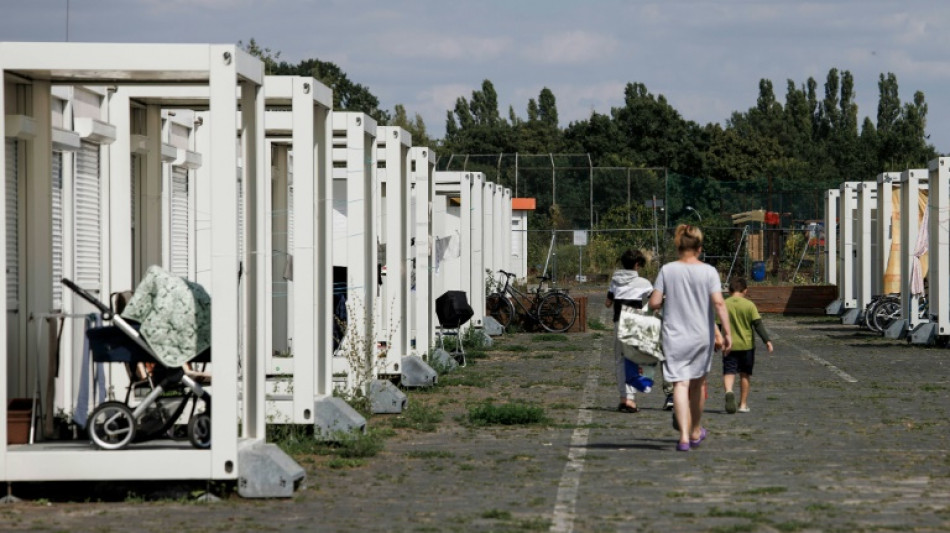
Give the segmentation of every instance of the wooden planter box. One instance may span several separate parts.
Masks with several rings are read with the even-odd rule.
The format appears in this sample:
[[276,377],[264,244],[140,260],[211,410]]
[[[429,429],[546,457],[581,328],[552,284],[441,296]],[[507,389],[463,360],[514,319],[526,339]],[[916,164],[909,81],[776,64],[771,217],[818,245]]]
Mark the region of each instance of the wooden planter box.
[[799,314],[810,315],[824,315],[826,307],[837,298],[837,286],[829,285],[799,286],[773,286],[755,285],[749,287],[748,298],[755,303],[761,313]]
[[28,398],[14,398],[9,401],[7,411],[7,430],[8,444],[27,444],[29,440],[30,425],[33,401]]

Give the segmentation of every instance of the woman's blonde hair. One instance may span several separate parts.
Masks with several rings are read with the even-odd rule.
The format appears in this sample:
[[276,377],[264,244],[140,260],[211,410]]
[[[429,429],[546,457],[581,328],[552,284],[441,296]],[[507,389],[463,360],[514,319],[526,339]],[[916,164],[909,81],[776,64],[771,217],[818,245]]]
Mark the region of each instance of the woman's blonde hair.
[[698,252],[702,246],[703,240],[703,234],[700,228],[696,226],[685,224],[681,224],[675,229],[674,244],[679,252],[688,251],[693,251]]

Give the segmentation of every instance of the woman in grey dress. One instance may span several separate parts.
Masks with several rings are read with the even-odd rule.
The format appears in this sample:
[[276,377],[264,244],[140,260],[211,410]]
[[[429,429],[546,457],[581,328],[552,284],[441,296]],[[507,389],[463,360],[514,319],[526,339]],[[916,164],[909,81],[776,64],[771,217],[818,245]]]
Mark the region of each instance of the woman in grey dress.
[[[663,309],[662,342],[665,358],[663,369],[665,379],[674,384],[674,411],[680,430],[680,436],[676,450],[687,451],[698,446],[706,437],[706,430],[700,424],[705,401],[705,389],[706,377],[711,368],[713,350],[720,347],[727,353],[731,348],[731,333],[718,272],[711,266],[699,260],[703,236],[701,230],[695,226],[682,224],[676,228],[674,239],[680,258],[663,266],[657,276],[649,303],[651,309]],[[721,338],[715,324],[716,315],[723,326]]]

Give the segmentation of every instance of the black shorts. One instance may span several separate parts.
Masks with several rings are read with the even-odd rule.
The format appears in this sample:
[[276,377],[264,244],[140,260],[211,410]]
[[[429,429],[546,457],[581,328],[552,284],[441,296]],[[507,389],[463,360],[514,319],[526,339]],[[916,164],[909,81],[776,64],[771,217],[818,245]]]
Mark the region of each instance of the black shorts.
[[723,357],[723,374],[743,374],[752,375],[755,359],[755,349],[748,350],[733,350],[727,355]]

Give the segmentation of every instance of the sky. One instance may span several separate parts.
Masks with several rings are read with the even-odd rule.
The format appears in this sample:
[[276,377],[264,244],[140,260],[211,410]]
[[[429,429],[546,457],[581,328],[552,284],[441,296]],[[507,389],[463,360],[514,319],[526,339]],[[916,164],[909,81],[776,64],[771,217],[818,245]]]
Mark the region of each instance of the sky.
[[801,87],[810,76],[818,80],[820,94],[830,68],[853,73],[860,118],[876,119],[879,75],[892,71],[897,77],[902,102],[911,101],[916,90],[924,91],[929,107],[927,132],[938,153],[950,153],[950,100],[945,89],[950,83],[950,34],[938,25],[950,19],[950,2],[939,0],[829,0],[825,1],[763,0],[387,0],[0,0],[0,41],[54,41],[172,43],[247,43],[251,38],[292,64],[311,57],[338,64],[352,81],[363,84],[380,99],[381,107],[391,111],[398,103],[423,118],[430,136],[444,135],[446,114],[459,96],[467,98],[488,78],[497,90],[501,115],[507,118],[509,105],[525,119],[528,101],[546,87],[554,93],[562,126],[623,105],[623,88],[629,83],[643,83],[653,95],[663,95],[684,118],[701,123],[724,123],[734,111],[744,111],[755,105],[760,79],[771,79],[778,100],[783,103],[788,79]]

